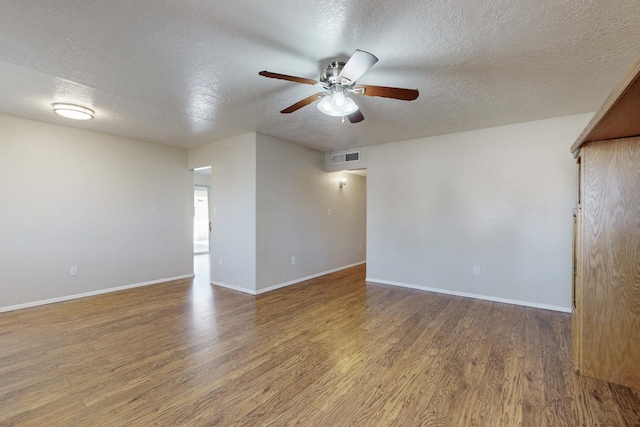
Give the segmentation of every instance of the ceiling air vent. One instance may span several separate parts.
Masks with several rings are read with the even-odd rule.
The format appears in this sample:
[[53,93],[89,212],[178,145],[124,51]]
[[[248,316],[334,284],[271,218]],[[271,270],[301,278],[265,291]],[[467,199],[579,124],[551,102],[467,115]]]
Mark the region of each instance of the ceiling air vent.
[[355,162],[359,161],[359,152],[349,152],[351,153],[347,153],[337,154],[331,155],[331,164],[339,164],[344,163]]

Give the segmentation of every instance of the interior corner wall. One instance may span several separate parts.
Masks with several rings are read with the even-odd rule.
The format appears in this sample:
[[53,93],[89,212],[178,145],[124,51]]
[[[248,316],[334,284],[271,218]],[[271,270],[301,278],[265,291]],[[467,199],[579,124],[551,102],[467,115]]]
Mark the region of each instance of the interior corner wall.
[[[324,154],[315,150],[257,133],[257,290],[277,287],[365,261],[366,257],[366,177],[342,173],[324,173]],[[338,179],[347,176],[348,184],[339,189]],[[295,264],[291,263],[295,256]]]
[[[367,279],[371,281],[440,291],[568,311],[570,307],[571,279],[572,208],[575,202],[575,163],[569,148],[593,114],[577,115],[402,142],[364,147],[368,168]],[[474,275],[474,266],[480,267],[480,275]]]
[[[187,153],[184,149],[0,115],[0,251],[0,310],[22,307],[110,289],[173,278],[189,276],[193,273],[192,248],[192,226],[193,175],[187,168]],[[78,275],[71,278],[69,269],[77,265]]]
[[256,291],[256,133],[251,133],[232,138],[218,141],[188,149],[188,169],[211,166],[211,183],[209,196],[210,206],[210,218],[212,229],[209,249],[211,277],[212,283],[252,293]]

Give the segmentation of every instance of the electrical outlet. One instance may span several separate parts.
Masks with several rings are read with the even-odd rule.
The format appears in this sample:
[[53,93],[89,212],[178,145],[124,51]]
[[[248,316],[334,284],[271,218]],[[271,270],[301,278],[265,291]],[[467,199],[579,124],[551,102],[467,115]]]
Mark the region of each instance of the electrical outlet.
[[219,265],[222,266],[223,264],[223,259],[221,258],[219,258]]
[[296,260],[295,256],[292,256],[291,259],[291,265],[295,265],[296,264]]
[[481,275],[481,267],[479,266],[474,266],[474,271],[473,269],[474,275],[479,276]]
[[360,243],[359,247],[359,251],[363,250],[362,249],[362,245]]
[[70,269],[70,276],[74,277],[78,275],[78,267],[76,266],[72,266]]
[[331,214],[331,209],[327,209],[327,215],[330,216]]

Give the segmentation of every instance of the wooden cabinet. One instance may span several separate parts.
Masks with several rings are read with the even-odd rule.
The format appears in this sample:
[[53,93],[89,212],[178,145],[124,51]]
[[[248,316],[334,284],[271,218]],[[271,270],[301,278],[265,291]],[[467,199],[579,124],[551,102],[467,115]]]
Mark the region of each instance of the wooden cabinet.
[[576,368],[581,374],[634,388],[640,389],[640,84],[640,57],[571,149],[577,158],[578,178],[577,204],[574,210],[572,317],[572,357]]

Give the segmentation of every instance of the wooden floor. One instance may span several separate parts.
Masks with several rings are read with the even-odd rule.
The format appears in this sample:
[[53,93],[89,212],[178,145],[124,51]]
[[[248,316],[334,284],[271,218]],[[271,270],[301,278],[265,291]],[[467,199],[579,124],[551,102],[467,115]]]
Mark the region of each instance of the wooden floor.
[[640,425],[640,392],[573,374],[569,361],[569,314],[372,284],[364,285],[364,265],[256,297],[186,280],[0,314],[0,426],[174,426],[178,425],[315,426],[633,426]]

